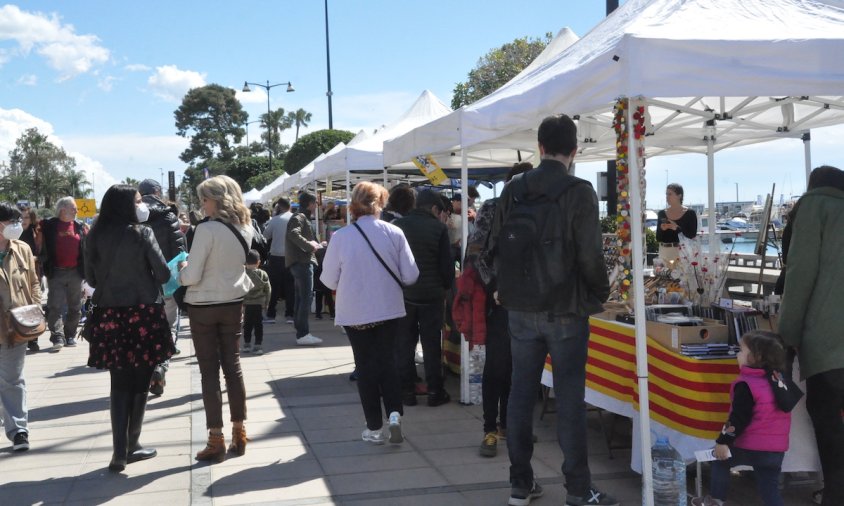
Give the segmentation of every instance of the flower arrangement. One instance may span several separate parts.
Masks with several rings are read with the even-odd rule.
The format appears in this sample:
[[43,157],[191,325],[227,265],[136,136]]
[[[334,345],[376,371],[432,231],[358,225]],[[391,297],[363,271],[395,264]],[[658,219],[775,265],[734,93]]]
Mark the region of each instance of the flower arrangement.
[[734,240],[728,253],[721,253],[719,244],[712,248],[714,252],[704,250],[699,240],[695,239],[689,239],[680,233],[679,259],[674,268],[680,273],[680,279],[687,288],[689,300],[703,307],[707,307],[720,298],[726,280],[726,276],[730,258],[733,254],[735,243]]
[[[616,134],[616,150],[617,192],[618,197],[617,216],[618,271],[618,294],[622,302],[630,299],[633,279],[631,237],[632,227],[632,220],[630,215],[629,143],[630,131],[627,114],[629,105],[629,99],[623,98],[617,101],[614,107],[613,128]],[[641,208],[644,209],[645,182],[645,163],[643,139],[645,135],[645,110],[644,106],[638,106],[633,115],[634,122],[632,130],[637,147],[634,154],[640,171],[640,181],[642,204]]]

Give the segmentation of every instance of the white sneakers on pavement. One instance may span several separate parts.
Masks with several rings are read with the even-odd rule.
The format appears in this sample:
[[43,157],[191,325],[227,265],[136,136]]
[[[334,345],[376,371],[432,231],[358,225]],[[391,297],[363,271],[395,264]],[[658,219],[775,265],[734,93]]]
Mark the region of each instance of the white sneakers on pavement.
[[373,430],[366,428],[362,433],[362,441],[369,442],[378,445],[384,444],[387,438],[384,433],[383,429]]
[[323,340],[309,333],[307,335],[297,338],[296,342],[298,346],[313,346],[322,344]]
[[403,442],[403,436],[401,428],[401,415],[395,411],[390,413],[389,418],[389,422],[388,426],[389,432],[389,442],[392,444],[399,444]]

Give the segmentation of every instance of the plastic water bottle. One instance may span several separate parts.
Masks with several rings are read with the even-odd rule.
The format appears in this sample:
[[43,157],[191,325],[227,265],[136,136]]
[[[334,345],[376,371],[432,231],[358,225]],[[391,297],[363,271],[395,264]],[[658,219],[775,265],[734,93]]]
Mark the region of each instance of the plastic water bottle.
[[655,506],[687,506],[686,476],[686,467],[685,462],[679,452],[671,446],[667,437],[658,437],[657,441],[652,448],[653,489]]

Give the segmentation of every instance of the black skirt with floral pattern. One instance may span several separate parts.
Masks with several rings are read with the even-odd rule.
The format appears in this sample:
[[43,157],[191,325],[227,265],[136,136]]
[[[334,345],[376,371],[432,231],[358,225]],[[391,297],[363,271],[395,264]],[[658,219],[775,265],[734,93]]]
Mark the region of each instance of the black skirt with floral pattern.
[[94,318],[89,354],[88,366],[103,369],[152,368],[170,358],[175,350],[170,328],[162,304],[141,304],[136,306],[122,307],[96,307],[91,317]]

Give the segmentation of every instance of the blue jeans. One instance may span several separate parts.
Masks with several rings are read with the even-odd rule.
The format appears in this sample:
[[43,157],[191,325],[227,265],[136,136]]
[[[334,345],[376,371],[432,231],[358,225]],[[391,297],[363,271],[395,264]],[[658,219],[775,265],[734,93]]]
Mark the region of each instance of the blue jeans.
[[732,457],[726,461],[714,460],[711,465],[711,472],[710,493],[713,498],[726,501],[729,484],[731,467],[745,465],[753,467],[757,490],[765,506],[782,506],[783,502],[778,489],[778,481],[784,456],[783,452],[756,451],[732,447],[731,451]]
[[533,415],[546,357],[550,352],[553,368],[553,378],[557,412],[557,438],[565,459],[561,467],[566,480],[566,487],[569,495],[585,496],[591,484],[591,475],[588,465],[585,390],[585,370],[589,334],[588,317],[551,317],[546,313],[509,311],[509,323],[513,371],[507,414],[507,438],[510,463],[510,481],[514,488],[530,489],[534,476],[530,461],[533,453],[532,431]]
[[10,347],[0,343],[0,413],[2,413],[3,427],[8,438],[12,440],[18,432],[28,432],[27,426],[26,385],[23,375],[24,362],[27,348],[26,344],[19,344]]
[[309,320],[308,320],[313,293],[313,279],[314,265],[310,262],[293,264],[289,269],[294,281],[295,298],[294,309],[294,325],[297,339],[309,334]]

